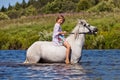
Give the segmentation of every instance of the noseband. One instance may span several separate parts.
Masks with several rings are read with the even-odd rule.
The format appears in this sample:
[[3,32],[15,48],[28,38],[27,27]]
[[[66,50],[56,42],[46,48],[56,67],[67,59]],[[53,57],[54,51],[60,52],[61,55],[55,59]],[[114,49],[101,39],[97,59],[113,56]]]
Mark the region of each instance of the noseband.
[[[91,31],[91,29],[89,27],[90,25],[87,26],[86,24],[82,25],[87,28],[89,31],[90,32],[82,32],[76,34],[91,34],[93,31]],[[77,33],[69,33],[71,34],[75,34]],[[80,24],[79,27],[80,29]],[[78,30],[79,30],[79,29],[78,28]]]

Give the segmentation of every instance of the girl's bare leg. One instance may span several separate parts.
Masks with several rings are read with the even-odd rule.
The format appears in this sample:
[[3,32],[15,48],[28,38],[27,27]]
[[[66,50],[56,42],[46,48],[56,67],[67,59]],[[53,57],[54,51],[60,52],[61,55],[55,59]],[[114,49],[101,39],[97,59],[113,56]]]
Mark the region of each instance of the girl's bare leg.
[[68,64],[70,63],[69,57],[70,55],[70,48],[71,48],[69,43],[66,41],[65,40],[64,45],[66,48],[66,58],[65,63]]

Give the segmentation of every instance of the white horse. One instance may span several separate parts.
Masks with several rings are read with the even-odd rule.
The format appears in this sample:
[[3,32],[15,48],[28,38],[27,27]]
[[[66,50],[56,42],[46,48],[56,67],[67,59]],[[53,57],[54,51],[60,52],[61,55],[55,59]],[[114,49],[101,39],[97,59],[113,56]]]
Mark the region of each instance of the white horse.
[[[47,62],[47,63],[52,62],[64,62],[65,60],[66,52],[66,48],[63,46],[57,46],[52,43],[54,42],[42,41],[38,41],[34,43],[28,48],[26,56],[26,59],[24,63],[32,63]],[[69,43],[71,46],[71,54],[70,59],[71,63],[78,63],[81,57],[82,48],[84,44],[85,38],[85,34],[89,33],[90,34],[96,33],[97,32],[97,28],[94,28],[96,27],[90,25],[84,20],[78,20],[78,24],[76,26],[70,34],[66,39]]]

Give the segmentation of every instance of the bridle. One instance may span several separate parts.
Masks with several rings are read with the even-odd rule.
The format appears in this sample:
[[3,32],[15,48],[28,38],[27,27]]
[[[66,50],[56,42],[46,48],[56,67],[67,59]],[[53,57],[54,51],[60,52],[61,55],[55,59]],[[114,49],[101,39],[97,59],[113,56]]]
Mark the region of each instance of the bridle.
[[[76,34],[91,34],[94,32],[89,28],[91,26],[89,25],[84,24],[83,26],[87,28],[89,31],[90,32],[82,32]],[[71,34],[75,34],[77,33],[69,33]],[[79,27],[80,29],[80,24]],[[78,30],[79,30],[79,29],[78,28]]]

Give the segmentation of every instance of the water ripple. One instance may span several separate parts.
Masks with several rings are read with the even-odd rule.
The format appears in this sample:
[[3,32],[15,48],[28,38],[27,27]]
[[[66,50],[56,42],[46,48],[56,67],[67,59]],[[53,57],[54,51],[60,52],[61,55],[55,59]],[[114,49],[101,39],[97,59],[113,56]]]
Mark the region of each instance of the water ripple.
[[120,54],[120,50],[83,50],[82,58],[79,64],[71,65],[67,65],[63,63],[54,63],[52,64],[48,63],[42,64],[44,63],[38,64],[23,64],[25,57],[26,51],[22,50],[0,50],[0,80],[120,80],[120,57],[119,59]]

